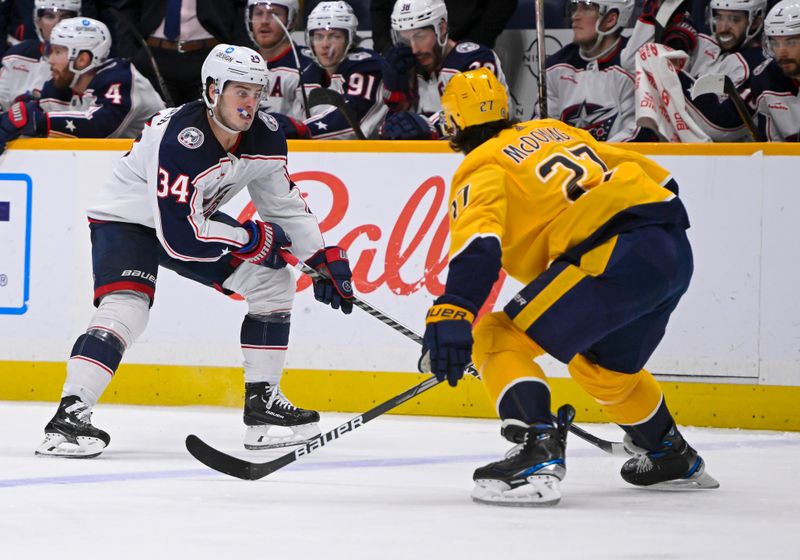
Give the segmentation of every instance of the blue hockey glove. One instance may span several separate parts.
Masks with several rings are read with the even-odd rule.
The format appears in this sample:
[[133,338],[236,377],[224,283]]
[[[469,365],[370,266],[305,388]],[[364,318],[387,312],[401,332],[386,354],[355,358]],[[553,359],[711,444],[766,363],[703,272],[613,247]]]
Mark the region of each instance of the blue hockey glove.
[[411,78],[415,71],[416,59],[410,47],[406,45],[394,45],[390,49],[382,63],[382,78],[384,85],[384,102],[393,111],[406,110],[409,106],[412,99],[416,97],[416,92],[411,92]]
[[437,299],[434,304],[428,311],[426,318],[426,328],[424,333],[421,365],[429,360],[431,371],[440,381],[446,380],[454,388],[463,376],[465,367],[471,362],[472,346],[473,346],[472,327],[476,314],[475,306],[462,298],[445,294]]
[[296,120],[284,114],[278,113],[269,113],[278,123],[284,134],[287,139],[311,139],[312,137],[310,131],[306,125],[301,121]]
[[39,107],[35,101],[31,101],[26,103],[15,103],[11,105],[6,113],[0,115],[0,153],[4,153],[7,142],[15,139],[21,136],[40,137],[48,136],[49,131],[49,124],[47,116]]
[[250,237],[248,244],[233,252],[240,259],[250,263],[276,269],[286,267],[286,262],[280,255],[278,249],[291,247],[291,241],[288,235],[278,224],[259,221],[247,221],[242,226],[248,233]]
[[387,140],[435,140],[439,138],[438,134],[429,121],[421,115],[411,112],[396,112],[388,115],[380,130],[380,138]]
[[347,254],[343,248],[336,246],[330,246],[319,250],[307,260],[306,264],[320,273],[322,277],[314,279],[314,291],[315,299],[330,306],[334,309],[339,309],[346,314],[351,314],[353,307],[352,275]]
[[675,50],[682,50],[691,56],[697,47],[698,43],[698,32],[691,21],[687,17],[672,22],[665,28],[661,39],[661,43]]

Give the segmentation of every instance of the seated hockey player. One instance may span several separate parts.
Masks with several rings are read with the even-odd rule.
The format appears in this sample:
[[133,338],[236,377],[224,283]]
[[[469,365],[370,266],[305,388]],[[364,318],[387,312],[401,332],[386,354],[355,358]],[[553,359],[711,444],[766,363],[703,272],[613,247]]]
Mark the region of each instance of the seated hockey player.
[[[317,411],[298,409],[281,392],[280,383],[289,337],[295,280],[278,250],[288,247],[315,269],[324,271],[332,280],[316,279],[313,292],[318,300],[346,313],[352,312],[351,272],[344,249],[324,246],[318,223],[287,173],[287,146],[276,121],[257,109],[269,85],[267,65],[253,49],[223,44],[214,47],[202,66],[203,99],[155,114],[132,149],[118,161],[113,174],[87,210],[91,233],[95,312],[85,333],[79,336],[71,351],[61,400],[54,418],[45,426],[45,439],[35,453],[49,456],[94,457],[110,443],[109,434],[91,424],[92,409],[114,375],[124,354],[145,329],[155,295],[159,266],[226,294],[239,293],[248,305],[240,332],[241,347],[244,356],[246,448],[255,449],[295,444],[319,434]],[[218,209],[246,187],[260,216],[271,221],[252,220],[241,223]]]
[[318,3],[308,16],[306,28],[306,41],[315,64],[306,69],[301,76],[308,90],[317,87],[326,87],[340,94],[349,117],[339,108],[333,105],[318,105],[311,109],[312,116],[301,122],[275,114],[288,138],[341,139],[353,139],[358,137],[354,127],[359,127],[366,138],[377,137],[378,128],[386,112],[382,99],[381,59],[375,51],[357,46],[361,40],[356,34],[358,21],[350,5],[343,1],[327,1]]
[[765,37],[770,58],[754,70],[752,80],[752,99],[757,112],[758,126],[761,137],[769,141],[800,141],[800,60],[800,0],[783,0],[775,5],[769,12],[765,20],[764,27]]
[[81,0],[35,0],[33,17],[34,25],[38,39],[31,39],[23,41],[5,51],[0,70],[0,110],[5,110],[15,101],[26,101],[37,99],[45,82],[51,78],[51,70],[48,60],[50,35],[53,27],[63,19],[75,17],[80,14]]
[[[634,102],[635,70],[634,58],[638,49],[654,39],[655,16],[660,8],[658,0],[647,0],[644,4],[642,14],[636,23],[630,37],[623,36],[621,32],[631,19],[634,9],[634,0],[571,0],[568,4],[574,41],[546,59],[547,116],[588,131],[596,140],[618,142],[657,140],[656,134],[636,126]],[[686,48],[687,36],[682,23],[683,11],[676,11],[676,15],[664,33],[661,42],[675,48]],[[537,104],[532,117],[539,118],[539,108]]]
[[439,137],[437,122],[441,109],[440,96],[450,78],[456,73],[481,67],[489,68],[505,86],[505,79],[499,59],[492,49],[470,41],[457,42],[448,37],[448,12],[443,0],[410,0],[395,2],[391,16],[393,45],[387,54],[383,70],[383,77],[385,89],[384,99],[390,110],[381,131],[381,138],[393,140],[435,139]]
[[691,99],[691,89],[696,79],[706,74],[723,74],[729,76],[745,103],[752,103],[750,84],[753,70],[765,60],[760,39],[767,0],[711,0],[709,7],[709,25],[713,36],[702,34],[698,35],[697,47],[693,51],[689,60],[679,75],[690,115],[713,141],[724,142],[748,140],[748,132],[732,101],[726,97],[710,93]]
[[[0,153],[4,150],[7,142],[20,136],[44,137],[111,138],[135,138],[153,114],[164,108],[164,103],[147,79],[142,76],[129,61],[119,58],[107,59],[111,45],[111,37],[105,23],[90,18],[80,17],[62,20],[51,31],[51,52],[49,59],[52,77],[43,87],[39,101],[16,102],[0,119]],[[71,95],[62,96],[61,92],[71,90]]]
[[[691,249],[685,231],[690,225],[669,173],[646,157],[599,142],[587,132],[551,119],[518,123],[508,118],[507,91],[488,69],[480,69],[453,76],[442,97],[445,123],[454,131],[450,146],[467,155],[452,178],[450,196],[450,259],[445,291],[428,311],[420,368],[455,386],[472,360],[502,421],[501,434],[517,445],[502,459],[475,470],[473,500],[500,505],[553,505],[561,499],[559,484],[565,475],[565,443],[574,408],[563,405],[554,426],[550,412],[551,397],[545,374],[534,359],[546,353],[567,364],[572,378],[602,406],[611,419],[623,428],[627,447],[638,454],[622,465],[622,479],[637,486],[665,484],[715,488],[719,484],[705,472],[704,461],[679,433],[656,379],[643,367],[663,336],[669,318],[689,284],[693,269]],[[501,311],[489,313],[473,324],[501,270],[526,285]]]
[[297,121],[306,119],[304,100],[301,90],[300,73],[313,64],[311,57],[307,55],[308,49],[295,44],[291,39],[290,32],[293,28],[299,9],[298,0],[248,0],[246,28],[261,55],[266,61],[271,74],[270,90],[261,108],[267,112],[283,114]]

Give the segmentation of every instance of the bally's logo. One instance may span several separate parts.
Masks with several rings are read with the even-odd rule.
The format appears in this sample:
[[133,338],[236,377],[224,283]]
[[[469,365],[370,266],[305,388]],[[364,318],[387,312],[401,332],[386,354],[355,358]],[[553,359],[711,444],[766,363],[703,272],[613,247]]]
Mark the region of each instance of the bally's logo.
[[204,143],[204,133],[195,127],[187,127],[180,132],[178,136],[178,141],[187,148],[192,149],[197,149]]

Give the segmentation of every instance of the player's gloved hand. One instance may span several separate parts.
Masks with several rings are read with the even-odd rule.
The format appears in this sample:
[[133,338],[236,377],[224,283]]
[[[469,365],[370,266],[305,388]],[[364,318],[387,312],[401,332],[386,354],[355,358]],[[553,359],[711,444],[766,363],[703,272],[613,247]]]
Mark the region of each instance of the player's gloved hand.
[[26,103],[15,103],[10,106],[7,112],[0,115],[0,153],[4,152],[7,142],[15,139],[21,136],[42,137],[47,135],[49,131],[49,124],[47,116],[39,107],[36,102],[31,101]]
[[694,52],[698,44],[698,32],[687,14],[682,13],[678,16],[674,17],[672,22],[665,27],[661,40],[661,43],[676,50],[681,50],[690,55]]
[[412,96],[410,79],[416,64],[416,59],[410,46],[398,44],[391,47],[382,63],[382,77],[385,89],[384,98],[385,103],[393,110],[404,110]]
[[439,138],[438,133],[427,119],[421,115],[413,112],[398,112],[389,114],[381,127],[379,135],[382,139],[389,140],[435,140]]
[[655,20],[660,4],[660,0],[644,0],[639,18],[641,22],[650,24],[655,26]]
[[434,304],[428,311],[426,318],[426,327],[423,338],[422,358],[419,364],[430,362],[430,371],[441,381],[447,380],[454,387],[463,376],[465,367],[470,363],[473,343],[472,326],[477,311],[472,303],[460,297],[445,294],[437,299]]
[[291,240],[287,233],[276,223],[263,222],[259,220],[243,222],[242,227],[247,231],[250,237],[249,243],[233,252],[238,258],[250,263],[276,269],[284,268],[287,263],[280,255],[278,249],[291,247]]
[[278,123],[284,134],[287,139],[309,139],[312,137],[310,131],[306,125],[302,122],[280,113],[269,113]]
[[339,309],[346,314],[351,314],[353,307],[352,275],[347,254],[343,248],[336,246],[328,246],[318,251],[307,260],[306,264],[319,272],[322,277],[313,279],[315,299],[330,306],[334,309]]

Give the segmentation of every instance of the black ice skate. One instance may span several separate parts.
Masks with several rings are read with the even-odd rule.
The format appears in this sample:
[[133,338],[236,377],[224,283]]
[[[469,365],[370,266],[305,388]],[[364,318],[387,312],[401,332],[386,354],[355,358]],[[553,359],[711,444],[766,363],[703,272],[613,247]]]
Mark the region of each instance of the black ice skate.
[[504,420],[501,431],[502,435],[517,445],[508,452],[503,460],[491,463],[476,470],[473,476],[475,483],[471,496],[474,501],[487,504],[509,506],[551,506],[557,504],[561,497],[559,485],[566,475],[565,456],[566,436],[575,414],[574,407],[565,404],[558,410],[558,425],[540,424],[528,425],[516,420]]
[[246,391],[244,409],[244,422],[248,427],[245,435],[244,448],[253,450],[282,447],[301,444],[320,434],[319,425],[319,412],[295,407],[282,393],[278,385],[273,385],[265,383],[246,383]]
[[45,440],[36,450],[36,455],[75,458],[90,458],[98,456],[110,442],[110,436],[106,432],[95,427],[91,423],[91,407],[76,396],[65,396],[61,401],[55,415],[45,427]]
[[638,447],[627,434],[624,439],[625,447],[636,455],[624,463],[621,470],[621,476],[627,482],[634,485],[661,488],[719,488],[719,482],[705,472],[705,462],[684,439],[673,423],[658,449],[650,451]]

